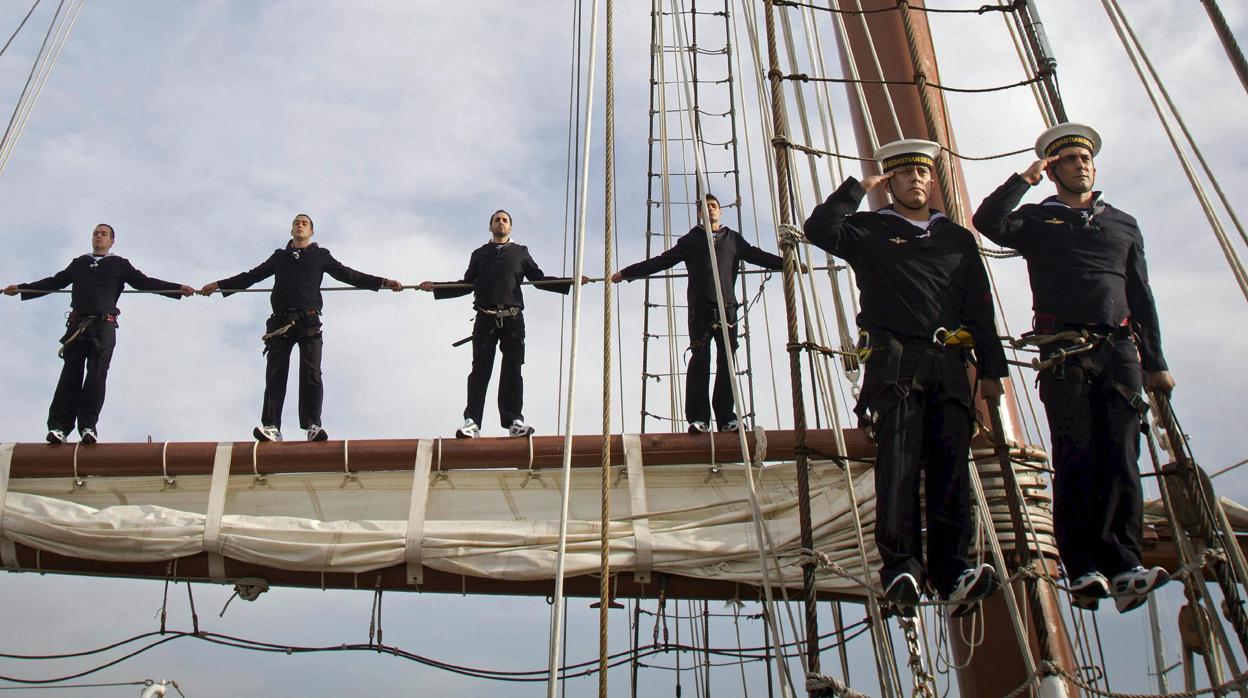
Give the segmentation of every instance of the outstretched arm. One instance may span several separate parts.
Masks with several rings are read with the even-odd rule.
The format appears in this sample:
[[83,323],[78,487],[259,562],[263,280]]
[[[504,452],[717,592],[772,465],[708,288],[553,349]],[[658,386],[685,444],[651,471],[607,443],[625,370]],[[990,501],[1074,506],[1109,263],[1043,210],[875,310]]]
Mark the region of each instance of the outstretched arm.
[[[527,251],[523,263],[523,274],[525,278],[534,283],[535,287],[541,290],[554,292],[566,295],[571,291],[573,283],[572,278],[547,276],[538,266]],[[586,279],[582,277],[582,284]]]
[[[465,296],[474,293],[472,286],[480,274],[478,256],[475,251],[470,258],[469,264],[462,279],[454,282],[443,282],[423,281],[418,286],[419,290],[433,292],[434,298],[438,300]],[[439,283],[458,284],[468,284],[461,288],[455,288],[439,287]]]
[[228,296],[235,291],[248,288],[256,283],[273,275],[276,267],[276,259],[280,252],[276,251],[268,258],[255,268],[237,275],[206,284],[200,291],[201,294],[207,296],[223,288],[227,290],[222,292],[222,296]]
[[765,251],[749,243],[742,234],[738,233],[738,254],[740,258],[750,263],[763,268],[777,271],[783,269],[783,258],[779,256]]
[[125,283],[136,289],[148,291],[166,291],[160,295],[175,299],[189,296],[195,293],[194,289],[187,285],[165,281],[147,276],[127,262],[127,269],[123,279]]
[[612,277],[612,281],[616,283],[623,280],[632,280],[645,277],[671,268],[678,264],[687,260],[686,238],[682,237],[669,249],[658,255],[625,267],[617,271]]
[[49,291],[62,289],[72,283],[72,271],[78,260],[73,260],[65,269],[49,277],[33,282],[22,284],[15,284],[5,287],[3,292],[7,295],[12,296],[20,293],[23,301],[48,295],[38,291]]

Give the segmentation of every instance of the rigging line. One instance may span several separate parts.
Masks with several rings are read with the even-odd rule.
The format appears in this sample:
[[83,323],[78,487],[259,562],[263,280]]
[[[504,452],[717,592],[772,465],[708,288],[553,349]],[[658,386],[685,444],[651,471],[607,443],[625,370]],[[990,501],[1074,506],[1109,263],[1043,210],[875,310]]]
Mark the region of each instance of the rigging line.
[[1248,245],[1248,235],[1229,199],[1226,195],[1190,131],[1178,108],[1148,55],[1144,50],[1143,46],[1120,6],[1115,2],[1115,6],[1125,28],[1142,60],[1185,138],[1218,196],[1244,243]]
[[2,174],[19,138],[23,132],[30,115],[35,107],[50,74],[56,64],[68,38],[74,27],[82,8],[87,0],[79,0],[78,5],[72,9],[72,14],[66,13],[67,21],[62,21],[53,40],[55,50],[51,55],[50,60],[45,60],[46,66],[37,78],[35,90],[28,101],[16,129],[10,135],[6,130],[7,150],[0,154],[0,174]]
[[60,0],[54,13],[53,17],[30,70],[22,91],[11,115],[4,134],[0,139],[0,163],[3,162],[5,152],[7,152],[10,136],[27,99],[31,86],[48,49],[48,45],[53,35],[55,27],[60,19],[66,0]]
[[973,14],[982,15],[992,12],[999,12],[1004,14],[1017,11],[1018,7],[1022,5],[1021,0],[1014,0],[1008,5],[983,5],[977,8],[933,8],[925,6],[914,6],[903,0],[899,0],[894,6],[867,10],[862,9],[854,10],[845,10],[816,5],[796,0],[773,0],[773,4],[778,7],[790,6],[824,11],[841,15],[873,15],[899,11],[902,5],[907,5],[909,10],[934,14]]
[[1212,479],[1238,468],[1248,463],[1248,459],[1244,459],[1232,465],[1222,469],[1210,475],[1210,479]]
[[1248,64],[1216,0],[1202,0],[1210,19],[1231,63],[1235,70],[1244,88],[1248,91]]
[[0,691],[7,690],[56,690],[112,687],[135,686],[151,686],[155,684],[155,680],[150,679],[145,680],[125,682],[50,685],[40,686],[0,686]]
[[[1017,14],[1012,17],[1003,13],[1001,16],[1009,34],[1021,66],[1028,78],[1035,77],[1036,73],[1025,47],[1016,23],[1019,18]],[[1030,87],[1045,128],[1051,127],[1054,123],[1054,117],[1051,110],[1046,103],[1044,94],[1040,84],[1034,84]],[[997,0],[1002,4],[1008,0]],[[946,122],[950,121],[946,117]]]
[[36,0],[33,4],[9,38],[5,43],[3,47],[0,47],[0,57],[3,56],[29,19],[42,0]]
[[990,93],[1022,87],[1040,82],[1043,78],[1043,74],[1027,79],[1008,84],[977,88],[955,87],[928,81],[921,83],[911,80],[863,79],[854,80],[847,78],[821,77],[813,77],[804,73],[777,75],[780,80],[807,82],[844,84],[859,82],[868,85],[895,86],[926,86],[940,91],[957,93],[974,94]]
[[[751,71],[754,77],[755,97],[764,136],[769,132],[769,122],[762,116],[765,110],[763,103],[762,68],[756,28],[755,5],[748,0],[741,0],[741,12],[746,20],[746,29],[755,70]],[[765,294],[763,300],[764,324],[772,388],[773,406],[777,424],[781,423],[777,382],[776,363],[769,305]],[[746,128],[745,133],[748,175],[756,245],[761,245],[758,206],[758,188],[756,184],[750,136],[751,129]],[[769,191],[774,189],[772,151],[764,149],[765,168]],[[768,194],[766,198],[771,211],[771,223],[778,224],[775,199]],[[741,46],[735,12],[732,17],[734,37],[737,46]],[[744,112],[747,112],[743,80],[739,87]],[[740,67],[740,53],[738,53],[738,73],[744,75],[744,71]]]
[[[825,322],[813,275],[799,280],[797,285],[799,292],[807,341],[815,340],[822,344],[828,344]],[[819,422],[818,407],[822,396],[825,410],[835,419],[835,427],[839,435],[840,417],[834,401],[835,395],[832,385],[833,378],[828,368],[826,359],[822,356],[809,356],[810,368],[813,374],[817,363],[820,369],[815,378],[812,399],[815,409],[816,427]],[[788,12],[781,12],[780,17],[785,39],[786,55],[791,70],[797,67],[796,44]],[[794,93],[800,123],[804,138],[808,141],[813,140],[804,95],[800,85],[794,85]],[[807,157],[807,162],[815,195],[819,201],[823,198],[816,165],[813,158]],[[801,191],[798,187],[794,197],[800,210],[807,210],[802,201]],[[813,302],[817,328],[812,325],[810,307]],[[813,53],[809,32],[806,33],[808,53]],[[806,246],[806,263],[812,263],[810,249]],[[838,437],[838,451],[845,452],[841,445]],[[794,171],[793,180],[798,180]],[[796,163],[791,166],[796,170]]]
[[[610,587],[610,539],[611,449],[612,353],[611,332],[613,301],[611,284],[603,284],[602,430],[600,493],[599,630],[599,675],[598,688],[600,698],[608,698],[608,644],[609,612],[611,608]],[[604,171],[604,278],[610,278],[614,270],[615,177],[615,141],[614,0],[606,0],[605,43],[605,108]]]
[[[746,437],[744,420],[738,419],[737,430],[738,440],[745,472],[754,529],[757,541],[766,600],[769,610],[774,608],[771,578],[772,572],[768,563],[766,526],[757,493],[750,451]],[[720,322],[721,340],[731,377],[729,382],[732,390],[734,409],[740,412],[744,404],[728,323]],[[703,146],[698,142],[701,136],[694,124],[692,135],[695,170],[699,173],[698,182],[704,212],[710,207],[705,198],[708,191],[705,175]],[[718,264],[710,265],[716,298],[716,307],[721,318],[727,317]],[[793,687],[786,662],[779,660],[776,664],[783,694]],[[712,230],[708,223],[703,228],[710,258],[714,259],[716,255]],[[682,31],[683,26],[678,23],[676,30],[678,46],[690,45]],[[678,59],[677,63],[681,76],[686,80],[690,77],[685,61]],[[683,85],[687,103],[691,102],[688,82],[684,80]],[[800,414],[794,418],[800,432],[804,427]],[[682,0],[672,0],[673,9],[684,6]],[[774,613],[769,613],[768,622],[774,624]],[[791,284],[792,268],[786,276]],[[773,626],[773,636],[779,637]],[[780,573],[778,560],[776,572]],[[805,457],[799,457],[799,464]]]
[[[821,84],[815,92],[824,146],[836,151],[840,151],[840,143],[829,84]],[[849,350],[853,345],[843,294],[836,271],[829,271],[828,278],[833,298],[833,308],[842,350]],[[808,51],[814,59],[814,67],[817,75],[823,76],[828,74],[821,38],[812,9],[802,13],[804,31],[807,38]],[[842,361],[839,367],[840,371],[850,382],[854,390],[858,389],[860,375],[857,362],[852,364]],[[827,162],[828,173],[833,182],[844,181],[844,172],[839,158],[829,158]],[[830,264],[833,260],[833,256],[825,250],[823,259]],[[826,334],[821,307],[818,318]],[[850,408],[847,402],[843,407]],[[814,252],[808,249],[808,255]],[[837,399],[835,393],[831,399]],[[811,39],[813,34],[813,47]]]
[[589,177],[588,159],[590,154],[594,80],[597,56],[599,0],[593,0],[590,20],[591,32],[589,59],[589,73],[585,104],[585,128],[582,150],[584,160],[580,190],[580,201],[573,276],[578,282],[573,284],[572,315],[570,335],[569,366],[563,452],[560,518],[555,577],[555,587],[548,654],[547,698],[555,698],[559,681],[556,671],[559,661],[560,639],[563,632],[563,600],[572,469],[571,464],[575,398],[576,363],[581,315],[582,286],[579,281],[584,269],[584,247],[586,236],[586,218]]
[[1127,21],[1117,4],[1111,0],[1102,0],[1102,4],[1142,83],[1162,126],[1183,169],[1219,244],[1244,297],[1248,301],[1248,274],[1226,234],[1216,213],[1190,163],[1183,151],[1169,122],[1165,117],[1136,55],[1136,50],[1143,54],[1142,46],[1136,44],[1134,51],[1124,29]]
[[[572,195],[572,187],[579,173],[580,160],[576,148],[580,133],[580,111],[579,106],[581,94],[580,80],[582,71],[581,50],[583,31],[583,0],[579,0],[573,5],[572,20],[572,65],[569,85],[568,122],[565,167],[564,217],[561,274],[567,275],[569,228],[576,215],[575,208],[577,201]],[[564,370],[567,297],[560,295],[559,371],[557,384],[556,423],[562,407]]]

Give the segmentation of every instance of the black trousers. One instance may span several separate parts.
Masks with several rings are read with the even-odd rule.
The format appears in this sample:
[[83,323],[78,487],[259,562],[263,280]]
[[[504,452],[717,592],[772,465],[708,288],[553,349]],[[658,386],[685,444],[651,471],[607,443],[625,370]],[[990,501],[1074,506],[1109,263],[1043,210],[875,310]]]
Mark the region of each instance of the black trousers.
[[[688,326],[690,342],[690,357],[686,368],[685,415],[687,421],[710,423],[712,408],[718,425],[722,426],[738,418],[735,412],[731,383],[732,378],[721,330],[718,325],[718,310],[715,304],[705,303],[688,310]],[[736,350],[738,345],[737,309],[735,304],[726,306],[727,319],[732,350]],[[716,375],[713,396],[708,398],[708,389],[710,381],[710,350],[712,342],[716,349]]]
[[[944,598],[953,590],[958,576],[971,566],[968,557],[972,526],[968,477],[970,436],[972,432],[970,388],[961,351],[951,350],[935,356],[925,355],[926,347],[905,348],[897,383],[880,374],[890,371],[887,352],[875,352],[868,358],[863,390],[877,444],[877,457],[874,471],[876,491],[876,543],[883,563],[879,579],[886,588],[899,574],[910,573],[922,587],[928,580]],[[923,485],[927,524],[926,566],[923,562],[923,511],[920,498],[920,476],[926,476]],[[914,388],[915,371],[925,375]]]
[[1050,369],[1040,373],[1040,395],[1046,410],[1053,450],[1055,535],[1066,572],[1072,579],[1094,570],[1111,577],[1140,564],[1143,527],[1142,491],[1138,467],[1141,416],[1113,385],[1113,380],[1139,394],[1143,379],[1137,348],[1131,338],[1110,338],[1112,349],[1109,362],[1098,375],[1090,375],[1071,360],[1059,374]]
[[523,421],[523,383],[522,368],[525,358],[525,326],[522,314],[500,318],[478,312],[474,323],[472,339],[473,354],[471,371],[467,380],[467,403],[463,415],[465,419],[471,419],[478,425],[482,424],[486,393],[493,368],[496,348],[502,352],[497,402],[502,427],[510,427],[513,421]]
[[[116,324],[100,318],[93,323],[77,339],[65,346],[63,357],[64,363],[49,410],[48,428],[68,432],[72,430],[76,420],[79,430],[95,429],[105,398],[107,376],[116,342]],[[76,326],[69,327],[71,332]]]
[[[321,368],[323,341],[319,316],[312,315],[300,318],[297,324],[284,334],[266,340],[266,381],[260,422],[264,425],[276,427],[280,429],[289,373],[290,357],[295,344],[299,346],[299,400],[298,404],[299,422],[302,429],[322,424],[323,387]],[[291,317],[284,315],[272,315],[266,323],[266,333],[275,331],[290,321]]]

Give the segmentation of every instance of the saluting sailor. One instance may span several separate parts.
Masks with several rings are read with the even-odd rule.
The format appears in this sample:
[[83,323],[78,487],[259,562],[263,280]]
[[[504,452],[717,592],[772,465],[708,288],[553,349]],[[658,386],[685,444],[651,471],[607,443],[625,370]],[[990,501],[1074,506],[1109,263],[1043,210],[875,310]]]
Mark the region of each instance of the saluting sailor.
[[[721,204],[714,195],[706,194],[706,212],[701,197],[697,204],[699,223],[683,236],[667,251],[619,270],[610,278],[613,283],[642,278],[684,263],[688,274],[687,309],[690,356],[686,372],[685,415],[690,434],[708,432],[712,411],[719,431],[737,431],[739,417],[735,410],[727,354],[729,350],[724,346],[720,323],[727,321],[732,352],[738,348],[738,305],[734,290],[742,260],[776,272],[783,268],[782,258],[753,246],[738,232],[721,224]],[[720,318],[710,254],[704,224],[709,224],[714,242],[714,263],[718,269],[725,316]],[[716,377],[712,396],[708,400],[708,388],[710,381],[710,348],[713,340],[716,350]]]
[[49,410],[47,441],[54,444],[64,443],[76,420],[82,444],[92,444],[98,440],[97,422],[105,399],[107,376],[116,342],[117,318],[120,314],[117,304],[123,288],[127,284],[139,290],[168,292],[159,294],[176,299],[192,295],[195,290],[188,286],[147,277],[126,259],[110,253],[115,241],[115,231],[110,224],[100,223],[92,231],[92,253],[75,258],[65,269],[52,276],[30,283],[6,286],[4,294],[11,296],[21,293],[22,301],[37,298],[72,284],[71,309],[66,323],[67,331],[61,339],[64,364]]
[[485,399],[497,348],[502,354],[497,402],[502,426],[508,430],[510,436],[525,437],[534,433],[534,429],[525,422],[523,414],[523,381],[522,368],[525,358],[525,329],[521,283],[526,278],[541,290],[566,294],[572,289],[572,279],[545,275],[532,258],[527,247],[512,241],[512,219],[509,212],[499,209],[490,216],[491,240],[472,252],[466,272],[459,282],[443,282],[450,286],[467,285],[461,288],[441,287],[439,283],[424,281],[417,288],[433,292],[435,300],[474,294],[473,306],[476,312],[471,338],[473,350],[471,370],[467,380],[467,404],[463,413],[464,422],[456,431],[456,438],[473,438],[480,435]]
[[[1169,392],[1175,387],[1163,356],[1157,311],[1148,280],[1142,235],[1135,219],[1105,202],[1094,186],[1101,138],[1093,128],[1079,123],[1063,123],[1045,131],[1036,141],[1037,161],[1021,173],[1013,175],[982,203],[972,220],[979,231],[997,244],[1018,250],[1027,262],[1033,296],[1033,333],[1041,342],[1042,360],[1073,347],[1076,335],[1095,348],[1057,363],[1039,373],[1040,396],[1046,407],[1053,452],[1056,538],[1077,605],[1095,609],[1099,599],[1113,594],[1118,611],[1125,612],[1143,604],[1148,593],[1170,579],[1163,568],[1141,566],[1142,496],[1138,466],[1141,421],[1148,406],[1139,393],[1146,379],[1148,389]],[[1016,208],[1023,196],[1046,176],[1055,184],[1056,194],[1038,203]]]
[[[870,426],[876,441],[876,540],[883,566],[879,576],[887,597],[902,615],[912,616],[926,580],[943,599],[953,602],[952,616],[963,616],[977,609],[977,601],[994,592],[999,583],[995,570],[987,564],[973,566],[967,557],[972,528],[967,469],[973,421],[973,395],[966,368],[974,353],[980,395],[999,398],[1008,367],[995,327],[990,288],[974,235],[929,206],[938,143],[909,139],[886,144],[875,153],[883,174],[869,176],[860,182],[851,177],[812,212],[803,229],[810,242],[848,262],[855,272],[861,298],[859,351],[865,358],[865,377],[856,412]],[[882,184],[896,202],[875,212],[856,213],[863,196]],[[923,564],[920,497],[920,471],[926,471],[927,556]]]
[[272,276],[275,282],[270,297],[272,312],[266,323],[265,346],[266,363],[265,386],[260,425],[252,431],[257,441],[282,441],[281,424],[289,370],[290,355],[296,343],[300,350],[298,413],[300,423],[308,441],[323,441],[329,438],[322,425],[323,387],[321,368],[323,339],[321,319],[323,300],[320,288],[324,274],[355,287],[375,291],[385,287],[397,292],[403,290],[400,282],[359,272],[342,264],[328,250],[311,241],[314,234],[314,223],[308,215],[300,213],[294,217],[291,227],[291,239],[283,249],[277,249],[259,266],[234,276],[207,284],[199,291],[206,296],[220,290],[225,297]]

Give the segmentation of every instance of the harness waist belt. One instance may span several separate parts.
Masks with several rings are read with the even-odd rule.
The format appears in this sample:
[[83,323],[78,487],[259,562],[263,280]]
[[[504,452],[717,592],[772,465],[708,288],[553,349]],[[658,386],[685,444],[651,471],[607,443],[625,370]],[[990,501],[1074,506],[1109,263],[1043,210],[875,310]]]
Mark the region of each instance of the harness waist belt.
[[494,309],[477,308],[476,312],[498,318],[514,317],[518,315],[522,312],[522,308],[515,306],[509,307],[501,307]]

